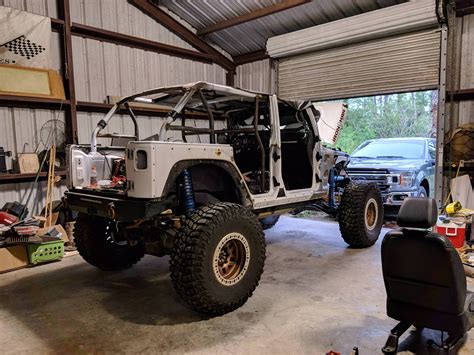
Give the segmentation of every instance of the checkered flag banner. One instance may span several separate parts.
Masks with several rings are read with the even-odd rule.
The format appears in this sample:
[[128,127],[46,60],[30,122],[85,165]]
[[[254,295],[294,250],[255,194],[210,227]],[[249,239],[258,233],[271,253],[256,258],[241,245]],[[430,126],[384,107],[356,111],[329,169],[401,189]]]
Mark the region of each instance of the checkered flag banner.
[[51,23],[49,18],[37,15],[3,6],[0,6],[0,64],[9,64],[32,67],[50,68],[50,49]]

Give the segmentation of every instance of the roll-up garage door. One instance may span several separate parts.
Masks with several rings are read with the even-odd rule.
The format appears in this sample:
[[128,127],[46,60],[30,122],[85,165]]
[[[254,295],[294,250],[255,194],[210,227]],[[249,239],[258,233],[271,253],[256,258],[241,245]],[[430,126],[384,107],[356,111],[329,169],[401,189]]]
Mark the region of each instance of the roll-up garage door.
[[[280,97],[290,99],[305,99],[320,100],[374,95],[378,94],[420,90],[436,88],[439,82],[440,36],[436,14],[435,1],[422,0],[394,6],[288,34],[272,38],[268,41],[267,48],[270,55],[279,59],[278,70],[278,93]],[[321,33],[327,33],[326,39]],[[283,45],[288,40],[288,46]]]

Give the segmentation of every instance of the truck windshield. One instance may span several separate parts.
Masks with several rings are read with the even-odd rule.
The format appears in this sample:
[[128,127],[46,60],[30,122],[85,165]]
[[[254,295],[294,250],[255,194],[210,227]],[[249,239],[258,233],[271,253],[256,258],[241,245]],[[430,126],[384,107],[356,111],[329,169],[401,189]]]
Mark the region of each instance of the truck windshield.
[[424,141],[414,141],[388,140],[386,141],[373,141],[362,147],[352,154],[352,157],[359,158],[372,158],[391,159],[389,158],[398,159],[422,159],[424,152]]

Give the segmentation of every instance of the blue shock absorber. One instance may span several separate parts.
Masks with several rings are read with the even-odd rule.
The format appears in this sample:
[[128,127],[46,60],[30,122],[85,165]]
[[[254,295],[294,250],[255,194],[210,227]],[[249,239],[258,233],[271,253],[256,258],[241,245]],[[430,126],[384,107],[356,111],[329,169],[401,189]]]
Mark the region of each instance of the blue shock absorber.
[[336,179],[334,171],[334,167],[329,170],[329,189],[328,193],[329,201],[329,208],[331,209],[335,208],[335,191]]
[[182,206],[184,214],[187,215],[195,210],[195,202],[193,186],[191,173],[189,169],[185,169],[180,176],[180,190]]

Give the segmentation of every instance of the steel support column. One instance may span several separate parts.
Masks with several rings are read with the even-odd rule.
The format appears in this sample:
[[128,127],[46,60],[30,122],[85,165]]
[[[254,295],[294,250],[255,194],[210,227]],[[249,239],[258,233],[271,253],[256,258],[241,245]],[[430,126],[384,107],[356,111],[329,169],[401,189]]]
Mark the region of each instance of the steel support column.
[[435,198],[439,207],[443,207],[443,165],[445,133],[446,107],[446,96],[447,60],[448,32],[446,25],[443,25],[441,29],[440,64],[438,106],[437,138],[436,140],[437,144],[436,166],[435,175]]
[[66,119],[67,139],[67,143],[78,143],[77,124],[77,116],[76,101],[74,77],[71,31],[71,21],[69,0],[58,0],[58,14],[60,20],[65,21],[60,32],[62,46],[61,51],[63,78],[65,86],[65,91],[66,97],[69,101],[70,105],[65,107]]

